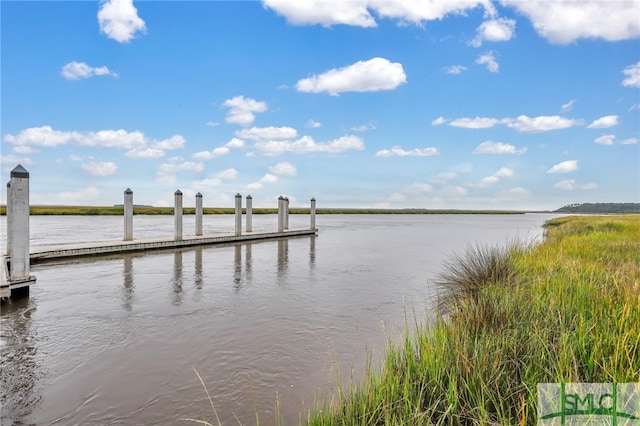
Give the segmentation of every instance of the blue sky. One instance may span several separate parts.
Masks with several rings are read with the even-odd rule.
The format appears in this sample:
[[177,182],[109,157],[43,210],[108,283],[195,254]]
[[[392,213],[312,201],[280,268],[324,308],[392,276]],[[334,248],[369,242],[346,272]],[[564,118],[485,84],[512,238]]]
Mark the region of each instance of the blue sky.
[[122,202],[124,189],[132,188],[135,204],[172,205],[175,190],[184,192],[186,206],[194,205],[196,192],[203,193],[205,206],[232,206],[234,194],[252,195],[256,207],[276,207],[278,195],[289,196],[293,206],[307,206],[313,196],[321,207],[441,208],[464,209],[554,209],[573,202],[640,202],[640,1],[560,1],[385,0],[147,1],[112,0],[108,1],[1,1],[1,103],[2,173],[8,181],[10,170],[20,163],[31,172],[31,204],[110,205]]

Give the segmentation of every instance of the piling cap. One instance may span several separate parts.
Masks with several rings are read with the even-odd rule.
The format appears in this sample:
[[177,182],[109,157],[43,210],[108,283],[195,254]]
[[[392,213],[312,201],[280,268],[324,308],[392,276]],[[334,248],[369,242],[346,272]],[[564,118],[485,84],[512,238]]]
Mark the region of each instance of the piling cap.
[[175,193],[175,195],[182,195],[182,192],[178,189]]
[[124,192],[124,194],[133,194],[133,191],[129,188],[127,188]]
[[285,197],[281,196],[277,199],[280,200],[284,200],[284,198]]
[[312,198],[311,201],[314,202],[317,200],[314,198]]
[[12,178],[29,178],[29,173],[23,166],[19,164],[11,171],[10,176]]
[[9,180],[6,185],[8,189],[9,188],[10,188],[11,185]]
[[247,195],[246,199],[247,198],[248,199],[252,199],[252,196],[251,195]]
[[234,196],[237,198],[241,198],[243,196],[239,193],[238,193]]
[[204,196],[199,192],[196,194],[196,197],[201,198]]

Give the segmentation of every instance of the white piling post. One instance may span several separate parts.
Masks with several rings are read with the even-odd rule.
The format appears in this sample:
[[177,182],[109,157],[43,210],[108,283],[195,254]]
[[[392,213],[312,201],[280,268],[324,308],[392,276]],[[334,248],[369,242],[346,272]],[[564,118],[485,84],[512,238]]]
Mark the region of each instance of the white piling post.
[[196,205],[195,216],[196,214],[195,223],[195,236],[203,236],[203,198],[202,194],[198,192],[195,197],[196,197]]
[[284,198],[285,197],[281,196],[278,199],[278,232],[282,232],[284,228]]
[[252,232],[252,199],[251,195],[247,195],[246,200],[246,232]]
[[6,255],[9,256],[11,255],[11,232],[8,230],[12,228],[12,216],[11,208],[12,200],[11,187],[11,183],[7,181],[7,196],[6,201],[7,199],[6,210],[6,227],[7,231],[6,238]]
[[316,229],[316,199],[312,197],[310,207],[310,227],[311,231]]
[[128,187],[124,192],[124,240],[129,241],[133,240],[133,191]]
[[11,226],[7,228],[9,238],[11,242],[11,253],[10,280],[29,279],[30,275],[29,230],[29,218],[30,214],[29,195],[29,172],[20,165],[18,165],[10,172],[10,203],[7,207],[10,212],[11,216],[10,222]]
[[239,236],[242,232],[242,198],[241,194],[237,193],[235,197],[235,235]]
[[285,197],[284,202],[284,229],[289,229],[289,198],[287,197]]
[[174,195],[174,240],[182,240],[183,236],[183,207],[182,192],[179,190],[177,190]]

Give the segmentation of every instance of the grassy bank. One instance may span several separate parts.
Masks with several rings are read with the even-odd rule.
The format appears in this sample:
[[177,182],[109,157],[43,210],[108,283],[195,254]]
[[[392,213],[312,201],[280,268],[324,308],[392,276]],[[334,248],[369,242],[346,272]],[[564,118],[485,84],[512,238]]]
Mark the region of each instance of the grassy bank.
[[339,391],[335,399],[308,415],[308,422],[315,425],[421,425],[426,424],[449,425],[532,425],[536,423],[536,385],[543,382],[640,382],[640,215],[624,216],[558,218],[547,223],[545,242],[531,246],[514,245],[505,249],[471,248],[464,254],[450,259],[436,283],[454,294],[442,300],[441,307],[446,314],[429,326],[416,326],[417,330],[389,348],[381,369],[371,372],[360,386]]
[[[315,210],[317,214],[521,214],[525,212],[517,211],[487,210],[450,210],[442,209],[438,210],[416,209],[351,209],[323,208]],[[123,206],[39,206],[30,206],[30,215],[123,215]],[[133,215],[174,215],[173,207],[135,206]],[[220,208],[204,207],[203,214],[235,214],[234,208]],[[253,214],[277,214],[277,208],[252,208]],[[309,214],[309,208],[290,208],[290,214]],[[183,214],[195,214],[195,208],[183,208]],[[0,215],[6,215],[6,206],[0,206]]]

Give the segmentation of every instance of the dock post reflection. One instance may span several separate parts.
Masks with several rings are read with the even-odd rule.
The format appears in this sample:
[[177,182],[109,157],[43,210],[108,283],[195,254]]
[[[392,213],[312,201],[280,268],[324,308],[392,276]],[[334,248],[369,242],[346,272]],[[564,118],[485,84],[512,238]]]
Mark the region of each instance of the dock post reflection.
[[176,251],[174,254],[174,273],[172,281],[172,305],[180,305],[182,302],[182,296],[183,274],[183,253],[180,251]]
[[238,292],[242,287],[242,251],[241,253],[242,247],[241,243],[234,246],[234,289]]
[[195,251],[195,271],[194,282],[197,289],[202,289],[204,282],[202,272],[202,263],[203,249],[198,247]]
[[133,265],[133,257],[129,255],[124,257],[123,262],[123,285],[122,296],[123,304],[124,308],[128,311],[132,310],[134,295]]

